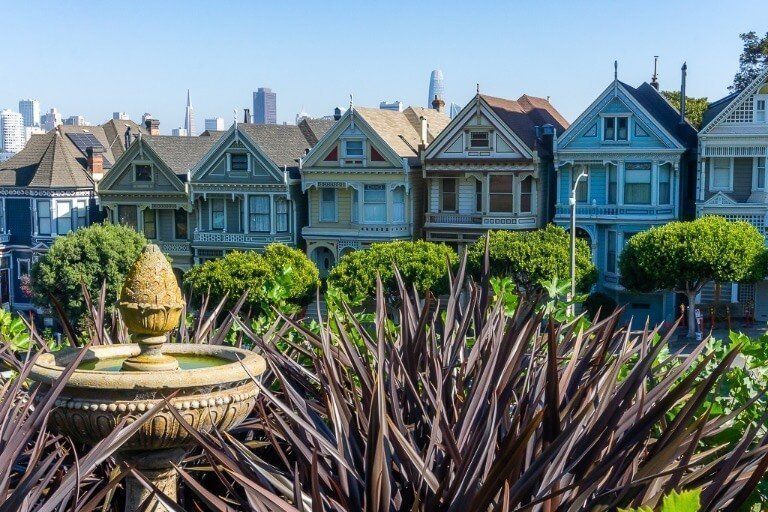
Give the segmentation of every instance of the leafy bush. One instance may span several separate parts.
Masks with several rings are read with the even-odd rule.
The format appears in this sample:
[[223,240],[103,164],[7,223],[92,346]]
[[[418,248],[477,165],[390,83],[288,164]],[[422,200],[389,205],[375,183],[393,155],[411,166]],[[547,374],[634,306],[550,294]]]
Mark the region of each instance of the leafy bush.
[[[543,282],[550,282],[556,279],[563,281],[570,279],[570,235],[561,227],[549,225],[545,228],[531,231],[489,231],[489,255],[491,276],[511,277],[522,294],[540,290]],[[579,291],[586,292],[596,281],[597,271],[592,261],[590,248],[586,240],[576,239],[576,284]],[[485,251],[486,237],[482,237],[469,247],[468,262],[469,271],[478,278],[483,265]]]
[[232,307],[247,290],[246,305],[254,312],[270,312],[273,306],[285,312],[290,312],[299,306],[307,304],[311,299],[319,283],[319,273],[315,266],[302,251],[288,247],[282,244],[271,244],[265,248],[264,252],[250,251],[245,252],[233,251],[218,259],[209,261],[192,268],[185,274],[184,282],[194,296],[209,295],[210,299],[218,302],[227,297],[227,306]]
[[369,248],[352,252],[344,255],[330,273],[328,279],[329,286],[341,291],[350,301],[358,303],[372,297],[376,288],[376,276],[380,274],[386,296],[391,297],[398,291],[394,268],[395,264],[408,288],[414,286],[419,293],[423,294],[429,290],[436,294],[444,293],[448,288],[448,266],[456,264],[457,258],[456,252],[447,245],[423,241],[394,241],[390,242],[372,244]]
[[617,302],[612,298],[601,292],[592,292],[583,303],[584,310],[586,310],[589,318],[594,320],[599,310],[601,317],[604,317],[611,314],[618,306]]
[[98,296],[103,284],[106,283],[106,305],[110,310],[116,302],[119,290],[127,272],[147,242],[146,238],[129,227],[104,223],[77,230],[56,239],[47,252],[32,266],[31,275],[35,303],[47,307],[51,305],[49,295],[54,297],[61,305],[69,320],[76,324],[83,319],[87,311],[86,303],[81,286],[81,281],[91,296]]

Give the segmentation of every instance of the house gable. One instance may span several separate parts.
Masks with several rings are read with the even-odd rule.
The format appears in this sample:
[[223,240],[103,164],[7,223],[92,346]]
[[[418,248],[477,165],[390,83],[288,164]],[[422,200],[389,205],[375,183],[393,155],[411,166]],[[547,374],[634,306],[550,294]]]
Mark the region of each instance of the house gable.
[[144,140],[140,139],[133,143],[106,174],[104,178],[98,185],[98,193],[123,192],[145,192],[149,193],[158,192],[176,192],[185,193],[185,186],[179,178]]
[[[493,111],[479,96],[475,96],[448,125],[427,148],[425,159],[432,160],[466,158],[531,159],[534,151],[526,145]],[[482,133],[487,133],[488,147],[471,147],[471,132]]]
[[285,182],[284,172],[273,162],[269,159],[247,133],[233,126],[226,135],[221,137],[191,171],[191,180],[198,183],[235,184],[272,184]]
[[[721,133],[730,134],[737,132],[748,134],[768,134],[768,66],[757,78],[742,91],[724,108],[707,123],[700,131],[700,135]],[[764,108],[759,109],[760,105]]]

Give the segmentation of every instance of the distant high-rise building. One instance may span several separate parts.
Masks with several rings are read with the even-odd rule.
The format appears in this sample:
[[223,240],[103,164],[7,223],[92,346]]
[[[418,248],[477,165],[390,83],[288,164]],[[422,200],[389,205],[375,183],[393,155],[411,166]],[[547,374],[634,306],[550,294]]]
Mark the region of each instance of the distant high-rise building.
[[187,129],[179,127],[181,128],[176,128],[172,130],[172,135],[175,136],[188,136],[188,134]]
[[39,126],[34,126],[32,127],[24,127],[24,135],[25,143],[29,141],[34,134],[44,134],[45,132],[46,131]]
[[63,123],[64,125],[77,126],[88,126],[89,124],[82,115],[74,115],[65,119]]
[[123,112],[113,112],[113,120],[130,120],[130,116],[127,113]]
[[450,117],[452,118],[456,117],[461,110],[462,106],[456,103],[452,102],[450,105]]
[[40,126],[41,120],[40,102],[37,100],[27,99],[19,101],[19,111],[23,117],[25,127],[31,127]]
[[142,125],[145,125],[146,121],[150,119],[153,119],[153,116],[149,113],[144,113],[142,116]]
[[190,136],[194,136],[194,112],[193,108],[191,104],[190,93],[188,88],[187,97],[187,102],[185,111],[184,128],[186,132],[185,135]]
[[205,131],[224,131],[224,119],[221,117],[217,117],[215,118],[209,118],[205,119]]
[[61,115],[56,108],[51,108],[50,111],[42,116],[41,123],[42,128],[46,131],[49,131],[54,129],[58,126],[62,124],[62,119]]
[[277,124],[276,111],[276,94],[271,89],[260,87],[257,91],[253,93],[253,122],[257,124]]
[[24,121],[22,114],[13,111],[9,109],[5,109],[0,112],[0,147],[4,152],[16,153],[22,150],[25,144]]
[[400,112],[403,111],[403,105],[402,101],[396,100],[392,102],[388,102],[384,101],[380,102],[379,108],[383,110],[388,110]]
[[429,90],[427,105],[428,108],[433,108],[433,102],[437,96],[437,98],[444,101],[444,93],[443,74],[441,70],[433,70],[430,77]]

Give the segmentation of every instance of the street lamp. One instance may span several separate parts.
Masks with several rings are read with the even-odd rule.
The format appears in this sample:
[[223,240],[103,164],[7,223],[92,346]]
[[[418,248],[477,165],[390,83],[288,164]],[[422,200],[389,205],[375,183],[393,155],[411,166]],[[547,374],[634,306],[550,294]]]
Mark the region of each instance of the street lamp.
[[568,307],[570,315],[574,315],[575,311],[573,301],[575,296],[576,280],[576,204],[576,194],[579,183],[582,179],[587,177],[587,173],[583,169],[575,180],[574,180],[569,199],[570,211],[570,263],[570,288],[569,305]]

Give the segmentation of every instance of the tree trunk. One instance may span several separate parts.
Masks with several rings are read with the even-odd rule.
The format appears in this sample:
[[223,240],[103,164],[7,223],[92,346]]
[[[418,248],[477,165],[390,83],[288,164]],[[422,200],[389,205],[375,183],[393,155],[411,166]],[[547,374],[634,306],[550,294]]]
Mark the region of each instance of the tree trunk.
[[695,337],[696,330],[695,301],[697,293],[694,291],[688,291],[686,293],[688,300],[687,316],[688,330],[688,338],[694,339]]

